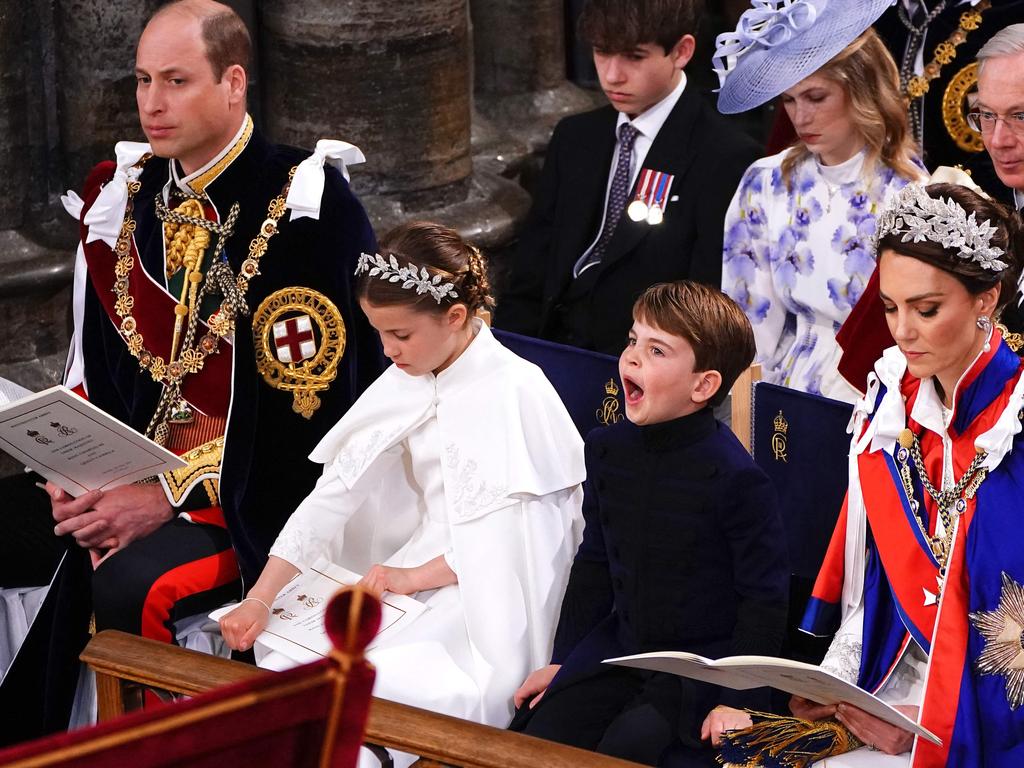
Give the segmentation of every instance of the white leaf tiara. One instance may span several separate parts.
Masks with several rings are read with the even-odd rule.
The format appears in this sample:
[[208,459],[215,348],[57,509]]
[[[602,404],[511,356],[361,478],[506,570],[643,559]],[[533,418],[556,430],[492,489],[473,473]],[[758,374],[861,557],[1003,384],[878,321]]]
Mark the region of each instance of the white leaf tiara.
[[912,183],[907,185],[879,218],[876,233],[876,246],[881,239],[890,234],[902,235],[901,242],[920,242],[925,240],[938,244],[947,249],[956,249],[960,258],[975,262],[984,269],[997,273],[1008,269],[1008,264],[998,258],[1005,254],[1004,250],[991,244],[991,240],[998,230],[987,220],[978,224],[975,212],[968,214],[962,206],[951,198],[932,198],[921,184]]
[[361,253],[354,274],[368,273],[371,278],[375,277],[391,283],[400,283],[403,289],[415,289],[417,296],[428,292],[439,304],[447,297],[457,300],[458,296],[454,283],[443,283],[443,274],[431,274],[426,267],[420,267],[410,262],[404,267],[400,266],[393,253],[387,257],[377,254]]

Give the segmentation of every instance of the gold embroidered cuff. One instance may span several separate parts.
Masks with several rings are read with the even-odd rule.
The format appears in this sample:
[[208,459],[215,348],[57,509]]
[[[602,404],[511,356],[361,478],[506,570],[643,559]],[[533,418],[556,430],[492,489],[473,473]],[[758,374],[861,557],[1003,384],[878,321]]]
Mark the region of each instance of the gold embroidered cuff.
[[178,507],[197,482],[204,481],[204,488],[210,497],[211,505],[219,505],[219,476],[225,441],[222,436],[188,451],[180,456],[188,465],[182,468],[164,473],[162,477],[172,504]]

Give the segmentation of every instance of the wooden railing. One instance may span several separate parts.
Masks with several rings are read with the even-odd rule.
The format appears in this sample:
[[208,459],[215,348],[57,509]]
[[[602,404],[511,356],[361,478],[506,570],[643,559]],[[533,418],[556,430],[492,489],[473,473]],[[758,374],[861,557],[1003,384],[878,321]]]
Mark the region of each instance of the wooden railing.
[[[637,768],[637,764],[380,699],[373,698],[366,733],[368,743],[422,756],[417,765],[423,768],[539,768],[579,768]],[[209,690],[260,675],[274,674],[249,665],[203,654],[116,631],[103,631],[91,640],[80,658],[96,672],[100,721],[107,720],[138,707],[145,689],[193,696]]]

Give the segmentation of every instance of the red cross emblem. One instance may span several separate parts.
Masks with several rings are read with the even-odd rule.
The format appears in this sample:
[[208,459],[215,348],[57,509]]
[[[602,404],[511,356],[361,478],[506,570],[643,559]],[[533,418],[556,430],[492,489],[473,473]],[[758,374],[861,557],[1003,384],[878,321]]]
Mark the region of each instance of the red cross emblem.
[[272,328],[277,356],[282,363],[289,364],[297,363],[315,356],[317,349],[311,318],[307,315],[303,314],[298,316],[274,323]]

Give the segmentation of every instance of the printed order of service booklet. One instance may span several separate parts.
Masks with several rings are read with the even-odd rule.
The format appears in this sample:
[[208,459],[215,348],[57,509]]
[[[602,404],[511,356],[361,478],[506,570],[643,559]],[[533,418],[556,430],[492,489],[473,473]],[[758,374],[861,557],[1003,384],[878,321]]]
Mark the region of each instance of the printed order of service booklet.
[[65,387],[58,386],[29,395],[0,406],[0,449],[75,497],[92,490],[106,490],[187,466],[179,457],[101,410]]
[[[332,647],[324,626],[323,618],[329,598],[343,587],[356,584],[362,577],[321,557],[304,572],[296,576],[274,599],[269,624],[256,640],[257,646],[262,645],[265,650],[276,651],[299,663],[313,662],[328,654]],[[380,630],[366,649],[371,650],[383,640],[395,635],[426,610],[424,604],[408,596],[384,593]],[[238,605],[229,605],[210,613],[210,619],[218,620]]]
[[673,674],[737,690],[745,690],[761,687],[772,687],[821,704],[849,703],[882,720],[937,744],[942,743],[936,736],[891,706],[870,693],[830,673],[818,666],[780,658],[760,656],[736,656],[713,660],[691,653],[671,651],[664,651],[606,659],[605,663]]

